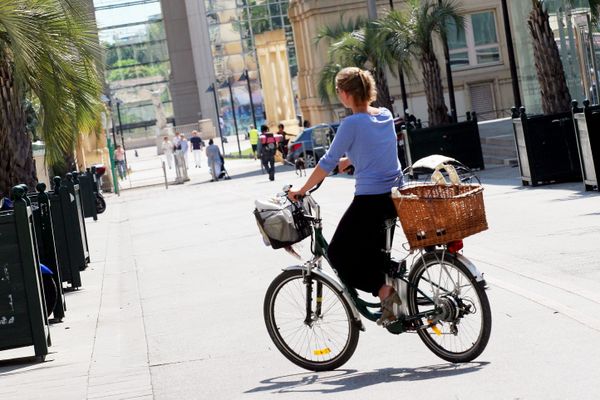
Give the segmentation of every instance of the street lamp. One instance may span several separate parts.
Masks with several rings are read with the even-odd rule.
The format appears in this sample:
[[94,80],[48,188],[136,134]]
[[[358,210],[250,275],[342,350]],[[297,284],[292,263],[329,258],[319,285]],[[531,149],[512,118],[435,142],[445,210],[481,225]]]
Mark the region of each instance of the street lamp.
[[253,120],[254,126],[257,130],[258,128],[255,113],[254,105],[252,96],[252,92],[248,70],[246,69],[239,79],[238,81],[246,81],[248,90],[250,104],[251,108],[251,112]]
[[207,93],[212,91],[213,95],[215,104],[215,108],[217,115],[217,124],[221,141],[222,153],[225,154],[224,148],[222,131],[221,126],[219,119],[220,115],[218,102],[217,95],[217,91],[215,85],[215,83],[212,83],[205,92]]
[[[446,68],[447,82],[449,98],[452,118],[452,122],[455,123],[457,122],[457,116],[455,94],[453,85],[453,81],[451,65],[450,61],[449,50],[446,32],[446,25],[445,22],[441,33],[443,45]],[[441,5],[442,4],[442,0],[438,0],[438,4]]]
[[119,131],[121,138],[122,147],[124,152],[125,165],[128,165],[127,160],[126,152],[125,151],[124,136],[123,132],[121,114],[120,107],[123,103],[123,101],[118,98],[115,97],[115,101],[117,109],[117,114],[119,125]]
[[[407,96],[406,89],[405,81],[403,69],[401,64],[399,64],[398,67],[398,73],[400,82],[401,96],[402,98],[403,110],[402,114],[404,115],[404,118],[405,124],[408,120],[408,116],[406,111],[408,108]],[[393,12],[394,8],[394,5],[393,0],[389,0],[390,8]]]
[[231,78],[227,77],[223,83],[221,84],[220,88],[224,88],[227,87],[229,91],[231,108],[233,117],[236,136],[238,147],[239,155],[241,158],[241,148],[239,138],[239,134],[238,130],[237,119],[235,110],[235,106],[231,85]]

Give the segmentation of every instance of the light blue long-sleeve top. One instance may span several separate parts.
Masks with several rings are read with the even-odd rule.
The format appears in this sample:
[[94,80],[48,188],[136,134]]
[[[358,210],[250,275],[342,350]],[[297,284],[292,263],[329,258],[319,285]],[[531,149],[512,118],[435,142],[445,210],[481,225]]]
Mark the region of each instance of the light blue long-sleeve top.
[[350,158],[355,169],[355,195],[364,195],[389,193],[394,186],[401,186],[402,180],[402,173],[397,151],[397,142],[392,113],[385,108],[380,108],[380,114],[372,115],[365,113],[359,113],[346,117],[340,125],[329,149],[319,162],[319,166],[327,172],[331,172],[344,154]]

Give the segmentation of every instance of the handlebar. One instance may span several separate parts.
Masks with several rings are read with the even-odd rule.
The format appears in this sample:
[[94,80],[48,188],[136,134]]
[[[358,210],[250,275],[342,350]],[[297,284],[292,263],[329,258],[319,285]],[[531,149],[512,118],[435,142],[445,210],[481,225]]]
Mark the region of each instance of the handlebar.
[[[308,196],[317,191],[321,186],[323,182],[322,180],[321,182],[320,182],[312,188],[306,192],[305,196],[300,196],[299,200],[300,200],[306,196]],[[293,185],[289,184],[290,185],[285,185],[283,188],[283,193],[285,194],[286,198]]]

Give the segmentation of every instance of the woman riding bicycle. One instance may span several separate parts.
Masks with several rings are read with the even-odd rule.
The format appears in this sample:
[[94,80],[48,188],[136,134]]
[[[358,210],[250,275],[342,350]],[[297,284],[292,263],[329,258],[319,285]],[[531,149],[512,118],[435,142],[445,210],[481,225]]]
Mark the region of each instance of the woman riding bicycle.
[[385,244],[385,221],[397,216],[391,197],[391,188],[402,184],[402,170],[398,160],[393,115],[385,108],[370,107],[377,95],[373,76],[368,72],[355,67],[349,67],[341,70],[336,77],[336,92],[343,105],[352,110],[353,114],[343,120],[330,147],[300,190],[290,190],[288,197],[293,200],[300,198],[309,190],[321,182],[337,165],[340,171],[345,171],[352,165],[356,179],[354,199],[340,221],[328,249],[329,260],[345,284],[370,293],[380,298],[382,306],[382,316],[378,323],[394,319],[393,304],[401,302],[393,287],[386,284],[385,271],[389,255],[382,251]]

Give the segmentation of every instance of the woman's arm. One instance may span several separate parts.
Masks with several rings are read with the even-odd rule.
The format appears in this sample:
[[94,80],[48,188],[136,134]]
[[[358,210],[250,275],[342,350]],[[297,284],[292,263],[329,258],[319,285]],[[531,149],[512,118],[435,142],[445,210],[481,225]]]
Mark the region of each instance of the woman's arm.
[[297,200],[297,198],[305,195],[307,191],[311,189],[315,186],[321,182],[327,177],[328,173],[324,169],[317,165],[309,177],[304,185],[298,190],[290,190],[287,197],[291,200]]

